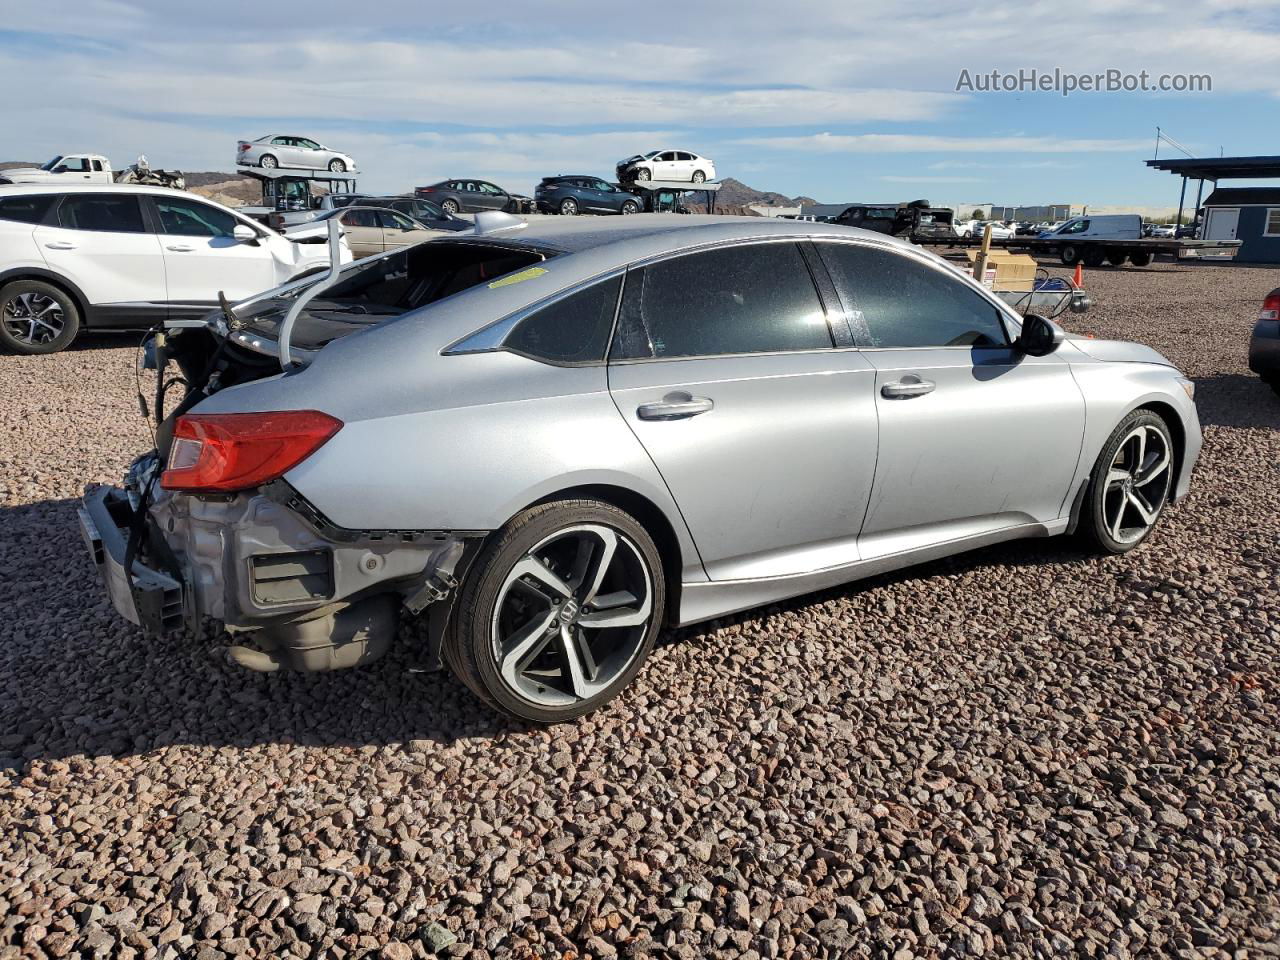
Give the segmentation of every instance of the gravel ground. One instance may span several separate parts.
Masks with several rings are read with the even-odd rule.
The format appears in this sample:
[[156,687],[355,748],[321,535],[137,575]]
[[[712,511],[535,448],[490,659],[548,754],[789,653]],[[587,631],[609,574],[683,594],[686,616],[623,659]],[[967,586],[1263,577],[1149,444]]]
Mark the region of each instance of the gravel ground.
[[550,730],[527,730],[492,717],[448,675],[415,673],[405,652],[364,671],[314,677],[251,675],[227,664],[219,637],[145,641],[110,610],[78,538],[73,505],[84,481],[115,481],[146,435],[131,395],[132,349],[105,337],[51,358],[0,357],[0,391],[6,406],[0,450],[0,957],[495,957],[1280,956],[1280,692],[1276,660],[1280,518],[1280,401],[1246,372],[1245,343],[1262,294],[1277,284],[1276,270],[1160,265],[1088,272],[1098,307],[1071,327],[1151,343],[1197,379],[1206,443],[1193,491],[1143,549],[1125,558],[1094,559],[1062,539],[1006,545],[670,635],[623,698],[591,718]]

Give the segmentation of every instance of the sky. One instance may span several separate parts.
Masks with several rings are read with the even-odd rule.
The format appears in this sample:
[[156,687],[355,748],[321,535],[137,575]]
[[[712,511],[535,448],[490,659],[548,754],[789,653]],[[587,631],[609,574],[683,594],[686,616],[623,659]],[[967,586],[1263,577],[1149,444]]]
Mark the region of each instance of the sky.
[[[1157,125],[1196,155],[1280,154],[1280,3],[1275,0],[1062,0],[995,3],[811,0],[620,4],[549,0],[534,4],[493,0],[483,6],[415,0],[279,3],[233,0],[201,5],[154,0],[68,0],[58,4],[0,0],[1,160],[45,160],[58,153],[100,151],[119,168],[145,153],[153,166],[189,170],[232,170],[237,141],[270,133],[308,136],[357,158],[362,191],[397,192],[450,177],[481,177],[526,194],[545,174],[610,174],[619,158],[661,146],[685,149],[714,158],[719,172],[757,188],[821,200],[1177,205],[1179,179],[1144,167],[1155,151]],[[956,89],[962,75],[1056,69],[1069,73],[1208,74],[1212,92],[985,92]]]

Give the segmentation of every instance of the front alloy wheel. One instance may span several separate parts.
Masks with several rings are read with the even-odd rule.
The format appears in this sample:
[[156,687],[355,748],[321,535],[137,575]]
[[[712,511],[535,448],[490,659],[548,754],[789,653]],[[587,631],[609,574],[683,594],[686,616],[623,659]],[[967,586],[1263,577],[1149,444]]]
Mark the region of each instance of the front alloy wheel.
[[333,158],[328,165],[328,169],[332,172],[339,173],[345,172],[347,168],[345,162],[337,158]]
[[1160,416],[1148,410],[1138,410],[1126,417],[1109,438],[1094,469],[1085,505],[1084,529],[1097,546],[1110,553],[1124,553],[1136,547],[1147,538],[1162,514],[1172,488],[1174,469],[1174,448],[1168,426]]
[[468,577],[443,650],[450,665],[467,685],[496,707],[520,719],[548,723],[580,716],[609,700],[631,681],[653,645],[664,611],[664,584],[656,548],[646,532],[632,517],[607,504],[591,501],[562,501],[533,508],[509,523],[476,563]]

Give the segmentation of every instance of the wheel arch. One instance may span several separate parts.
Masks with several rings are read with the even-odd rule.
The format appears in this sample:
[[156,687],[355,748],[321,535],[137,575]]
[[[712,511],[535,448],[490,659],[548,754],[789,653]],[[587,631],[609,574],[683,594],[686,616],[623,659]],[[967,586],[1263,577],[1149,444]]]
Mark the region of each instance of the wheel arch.
[[20,267],[0,272],[0,289],[13,282],[36,281],[47,283],[61,290],[73,300],[79,312],[82,328],[92,328],[91,309],[87,298],[79,287],[64,277],[47,269],[35,267]]
[[518,513],[538,505],[559,500],[574,499],[595,499],[609,504],[633,516],[653,538],[661,557],[667,596],[666,617],[668,624],[674,625],[679,618],[683,564],[684,560],[679,538],[671,521],[660,507],[646,496],[628,488],[607,483],[590,483],[560,489],[524,506]]

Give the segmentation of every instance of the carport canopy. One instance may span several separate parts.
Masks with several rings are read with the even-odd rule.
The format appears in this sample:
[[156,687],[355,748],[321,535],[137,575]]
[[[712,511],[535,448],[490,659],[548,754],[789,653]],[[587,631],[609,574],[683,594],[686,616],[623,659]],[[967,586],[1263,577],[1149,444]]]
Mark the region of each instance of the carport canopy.
[[1280,155],[1263,156],[1153,159],[1145,161],[1146,165],[1153,169],[1171,173],[1182,177],[1182,189],[1179,202],[1177,222],[1181,226],[1187,179],[1199,180],[1195,209],[1200,209],[1204,181],[1210,181],[1216,185],[1219,180],[1238,179],[1259,179],[1280,178]]

